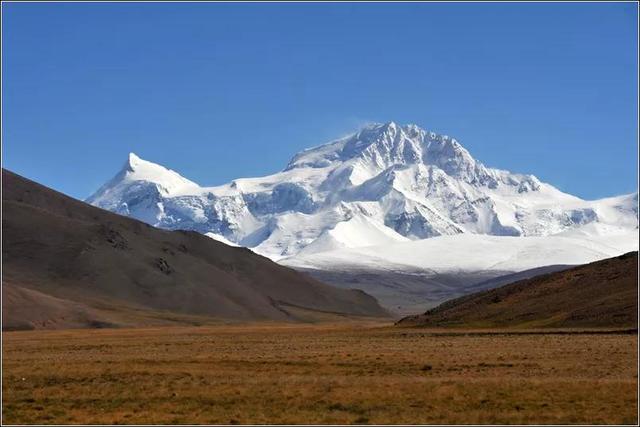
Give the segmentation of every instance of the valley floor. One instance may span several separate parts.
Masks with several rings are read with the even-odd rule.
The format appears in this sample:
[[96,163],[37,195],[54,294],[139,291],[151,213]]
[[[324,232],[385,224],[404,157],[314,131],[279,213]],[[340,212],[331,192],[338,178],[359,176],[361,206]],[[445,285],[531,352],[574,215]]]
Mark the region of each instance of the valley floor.
[[523,334],[505,331],[483,332],[397,328],[379,322],[311,325],[245,325],[165,328],[3,332],[3,423],[123,423],[127,424],[196,423],[307,423],[445,423],[635,424],[637,420],[637,333],[556,333]]

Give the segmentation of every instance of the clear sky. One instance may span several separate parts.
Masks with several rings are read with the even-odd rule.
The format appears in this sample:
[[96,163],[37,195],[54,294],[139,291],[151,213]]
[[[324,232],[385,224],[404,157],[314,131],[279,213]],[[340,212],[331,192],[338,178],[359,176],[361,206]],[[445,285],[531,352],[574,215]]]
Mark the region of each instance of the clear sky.
[[130,151],[175,170],[203,185],[221,184],[234,178],[265,175],[282,169],[295,152],[342,136],[368,122],[414,123],[430,130],[455,136],[475,157],[489,166],[533,174],[563,190],[588,199],[636,191],[637,161],[637,7],[635,3],[421,4],[229,4],[2,3],[3,44],[3,166],[74,197],[85,198],[119,170]]

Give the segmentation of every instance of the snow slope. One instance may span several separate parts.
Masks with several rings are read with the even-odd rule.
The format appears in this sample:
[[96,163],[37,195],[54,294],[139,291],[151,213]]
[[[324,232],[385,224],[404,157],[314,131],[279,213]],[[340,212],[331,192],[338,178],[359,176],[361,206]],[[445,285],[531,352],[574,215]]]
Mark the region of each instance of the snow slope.
[[[495,279],[543,267],[583,264],[638,250],[638,231],[605,230],[611,234],[598,234],[593,230],[602,231],[600,224],[589,224],[570,232],[549,236],[514,237],[471,234],[438,237],[402,243],[336,250],[305,255],[301,253],[294,257],[282,259],[280,263],[306,272],[323,281],[343,288],[360,288],[377,298],[382,305],[390,311],[403,315],[421,313],[446,300],[509,282],[504,280],[498,283]],[[545,271],[538,271],[530,275],[541,274]]]
[[621,234],[638,228],[638,196],[634,194],[588,202],[560,191],[533,176],[489,168],[478,161],[454,138],[424,130],[414,125],[400,126],[391,122],[367,126],[354,134],[296,154],[283,171],[265,177],[238,179],[218,187],[203,187],[166,168],[143,160],[132,153],[121,171],[87,200],[91,204],[139,219],[161,228],[194,230],[253,250],[276,260],[298,255],[302,256],[343,249],[404,243],[410,248],[412,242],[439,236],[467,235],[524,236],[548,236],[557,234],[575,238]]
[[638,250],[638,235],[634,231],[617,235],[595,236],[584,237],[548,236],[519,237],[467,234],[452,236],[442,236],[410,242],[336,250],[307,255],[303,254],[280,260],[282,264],[301,268],[327,270],[334,268],[350,268],[367,266],[371,271],[384,268],[406,270],[426,268],[435,273],[448,273],[496,270],[502,272],[515,272],[554,264],[577,265],[619,255],[626,252]]

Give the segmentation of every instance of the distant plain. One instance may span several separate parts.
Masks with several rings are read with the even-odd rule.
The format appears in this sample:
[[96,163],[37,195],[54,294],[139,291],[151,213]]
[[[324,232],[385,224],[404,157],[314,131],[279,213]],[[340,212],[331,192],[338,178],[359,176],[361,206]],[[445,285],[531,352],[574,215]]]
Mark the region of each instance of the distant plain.
[[226,424],[267,423],[391,423],[444,423],[637,424],[637,331],[575,330],[483,330],[400,328],[381,322],[352,322],[296,325],[276,323],[191,327],[3,332],[3,423],[221,423]]

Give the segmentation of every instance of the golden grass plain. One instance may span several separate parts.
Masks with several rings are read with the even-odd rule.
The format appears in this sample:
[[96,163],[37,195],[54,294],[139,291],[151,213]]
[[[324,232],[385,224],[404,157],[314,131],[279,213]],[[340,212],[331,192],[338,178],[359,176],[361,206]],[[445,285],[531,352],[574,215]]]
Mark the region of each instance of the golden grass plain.
[[2,417],[3,424],[101,423],[140,424],[253,424],[368,424],[494,423],[501,424],[637,424],[637,334],[561,334],[479,333],[470,331],[399,328],[379,323],[358,322],[337,324],[295,325],[269,324],[121,329],[3,332]]

